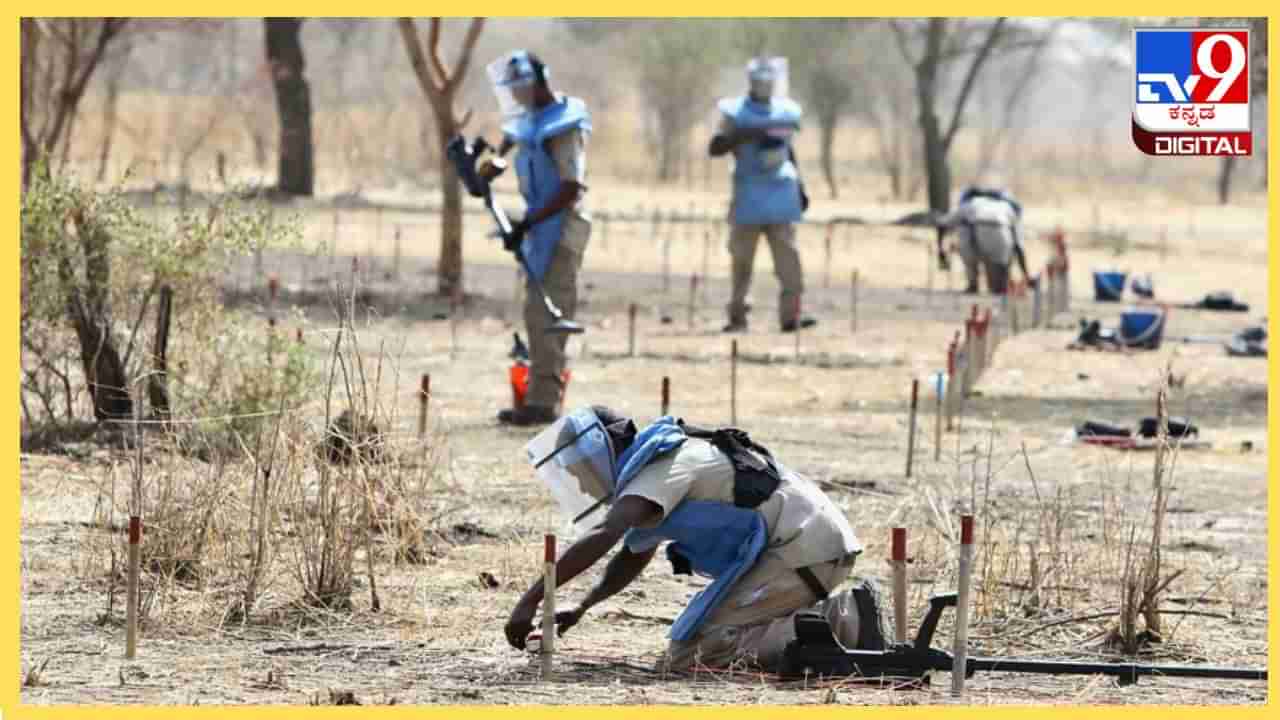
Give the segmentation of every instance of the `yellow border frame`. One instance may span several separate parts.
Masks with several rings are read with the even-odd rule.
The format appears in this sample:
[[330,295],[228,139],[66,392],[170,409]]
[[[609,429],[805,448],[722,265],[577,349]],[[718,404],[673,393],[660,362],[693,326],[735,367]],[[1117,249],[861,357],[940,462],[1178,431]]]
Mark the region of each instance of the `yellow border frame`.
[[[19,534],[21,501],[18,450],[20,416],[16,385],[0,385],[0,406],[12,408],[0,434],[0,456],[11,458],[14,475],[0,484],[0,531],[0,599],[0,638],[5,649],[0,655],[0,720],[36,720],[56,717],[157,719],[179,713],[185,715],[279,718],[303,713],[310,717],[350,717],[353,710],[333,707],[268,707],[20,706],[20,559]],[[502,708],[479,706],[407,706],[362,708],[356,714],[389,717],[518,715],[522,718],[586,718],[602,711],[596,707],[531,706]],[[869,712],[869,708],[827,707],[711,708],[647,707],[608,708],[607,713],[617,716],[707,717],[724,712],[800,720],[820,711],[824,715]],[[0,262],[0,287],[9,288],[0,304],[0,314],[9,330],[3,335],[3,370],[16,380],[20,355],[17,335],[19,244],[16,232],[8,243],[10,262]],[[1099,16],[1117,16],[1114,2],[1006,2],[983,0],[968,6],[969,16],[1095,14]],[[1263,2],[1232,2],[1210,5],[1180,1],[1125,3],[1126,16],[1197,16],[1207,10],[1222,16],[1274,16]],[[1141,715],[1171,717],[1266,717],[1277,686],[1270,681],[1266,707],[1222,708],[1089,706],[1088,716],[1130,716],[1136,709]],[[969,717],[1047,715],[1068,717],[1081,711],[1073,708],[927,706],[876,708],[876,712]],[[689,3],[651,2],[644,6],[650,16],[770,16],[765,3],[700,2],[693,14]],[[10,180],[4,183],[14,211],[20,208],[18,107],[16,101],[3,120],[10,140]],[[789,3],[785,8],[798,15],[821,16],[862,15],[865,7],[829,1]],[[355,8],[331,1],[301,3],[270,3],[276,14],[350,15]],[[7,97],[18,97],[18,24],[16,16],[3,33],[4,53],[16,62],[4,77],[3,88]],[[1269,609],[1277,606],[1275,567],[1278,547],[1274,524],[1276,497],[1268,493]],[[17,15],[87,15],[89,10],[104,11],[104,6],[82,2],[46,2]],[[536,8],[548,15],[585,16],[613,9],[599,2],[557,2]],[[155,2],[129,2],[110,5],[111,15],[167,15],[174,7]],[[432,11],[436,3],[386,2],[360,5],[360,10],[412,14]],[[1268,254],[1269,333],[1277,332],[1280,299],[1275,282],[1275,255]],[[909,3],[911,14],[956,16],[954,4],[935,1]],[[263,11],[261,3],[231,2],[218,6],[229,15],[256,16]],[[515,16],[533,9],[528,3],[497,2],[483,8],[492,12],[513,11]],[[1275,72],[1268,77],[1269,128],[1277,128]],[[1273,184],[1268,203],[1270,238],[1276,238],[1275,188]],[[1268,442],[1268,477],[1277,477],[1277,450]],[[1268,385],[1278,385],[1277,363],[1273,357],[1268,364]],[[1268,429],[1277,425],[1277,405],[1268,404]],[[1272,148],[1268,169],[1274,184],[1276,176],[1276,148]],[[1276,625],[1269,626],[1269,648],[1273,654],[1278,634]],[[1276,29],[1268,22],[1269,47],[1274,47]]]

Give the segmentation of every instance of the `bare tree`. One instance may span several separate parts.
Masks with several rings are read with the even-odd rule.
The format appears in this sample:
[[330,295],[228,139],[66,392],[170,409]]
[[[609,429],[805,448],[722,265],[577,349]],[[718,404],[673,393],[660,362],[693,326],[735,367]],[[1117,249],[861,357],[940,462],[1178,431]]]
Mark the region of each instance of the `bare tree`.
[[20,124],[22,143],[22,187],[27,187],[32,169],[40,162],[53,158],[68,140],[72,122],[89,81],[101,63],[108,49],[128,25],[129,19],[113,18],[22,18],[20,22],[21,44],[20,75]]
[[[1266,98],[1267,92],[1268,46],[1266,18],[1203,18],[1204,25],[1231,26],[1237,27],[1246,25],[1251,29],[1250,38],[1249,66],[1251,101]],[[1220,158],[1217,185],[1217,192],[1220,205],[1227,205],[1230,200],[1233,174],[1237,166],[1237,156],[1227,155]],[[1255,133],[1255,139],[1261,134]]]
[[[415,22],[410,18],[399,18],[398,24],[413,70],[433,112],[438,141],[441,148],[470,121],[472,114],[469,109],[459,118],[455,112],[455,96],[467,72],[474,49],[485,23],[484,18],[474,18],[467,31],[456,65],[452,71],[443,62],[440,52],[441,18],[432,18],[429,26],[428,53],[424,53]],[[438,293],[448,296],[462,292],[463,272],[462,240],[463,230],[461,195],[456,173],[444,152],[439,153],[443,206],[441,218],[442,226],[440,258],[438,264]]]
[[304,76],[305,62],[300,36],[303,18],[264,18],[266,55],[273,77],[280,123],[278,190],[290,194],[310,196],[314,193],[314,158],[311,120],[312,112],[309,86]]
[[121,46],[120,52],[114,54],[107,64],[106,77],[106,95],[104,101],[103,115],[104,129],[100,148],[96,178],[99,183],[105,180],[118,119],[118,102],[122,80],[127,69],[132,48],[132,42],[126,40]]
[[[965,109],[979,74],[1002,37],[1007,18],[996,18],[981,34],[983,38],[976,48],[963,46],[968,33],[956,21],[945,18],[931,18],[922,22],[891,20],[890,24],[902,55],[914,71],[925,170],[927,175],[928,202],[931,210],[945,212],[950,209],[951,172],[949,153],[962,122]],[[966,55],[971,55],[962,84],[953,102],[950,123],[944,128],[938,115],[940,102],[942,74],[947,64]],[[918,57],[913,45],[924,45]],[[912,35],[921,36],[919,43]]]
[[643,20],[630,37],[630,52],[637,75],[638,87],[647,107],[651,109],[658,155],[657,179],[661,182],[675,181],[689,148],[691,130],[707,113],[707,105],[725,55],[719,25],[714,21],[683,19]]
[[1024,115],[1027,92],[1045,68],[1045,57],[1063,21],[1059,19],[1052,22],[1045,31],[1026,41],[1030,48],[1025,56],[1011,53],[1003,64],[1003,71],[983,84],[998,111],[987,110],[990,115],[995,115],[998,119],[987,124],[979,139],[978,175],[984,175],[991,169],[1005,144],[1016,147],[1021,134],[1017,121]]

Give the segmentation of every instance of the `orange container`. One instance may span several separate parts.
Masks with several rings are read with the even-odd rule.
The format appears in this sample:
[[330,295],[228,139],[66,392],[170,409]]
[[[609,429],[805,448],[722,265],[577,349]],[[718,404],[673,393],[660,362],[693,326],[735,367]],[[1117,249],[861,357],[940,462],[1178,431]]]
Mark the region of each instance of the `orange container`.
[[[529,384],[529,367],[522,363],[514,363],[509,370],[509,379],[513,396],[513,409],[523,408]],[[560,406],[556,412],[563,414],[564,396],[567,392],[567,388],[571,378],[571,371],[566,368],[562,373],[562,379],[566,392],[561,394]]]

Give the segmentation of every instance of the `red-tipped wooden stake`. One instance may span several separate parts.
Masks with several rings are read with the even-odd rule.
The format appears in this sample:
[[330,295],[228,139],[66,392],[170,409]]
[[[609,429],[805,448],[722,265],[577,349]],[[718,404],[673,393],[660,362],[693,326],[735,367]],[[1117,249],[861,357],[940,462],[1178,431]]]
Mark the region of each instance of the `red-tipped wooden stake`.
[[418,421],[418,436],[420,440],[425,437],[427,422],[430,393],[430,374],[424,373],[421,379],[421,386],[419,395],[420,405]]
[[906,528],[892,528],[892,550],[894,611],[895,625],[895,643],[906,643],[907,627],[907,600],[906,555]]
[[139,602],[140,546],[142,530],[140,516],[132,515],[129,520],[128,541],[128,560],[126,626],[126,647],[125,658],[131,660],[136,658]]
[[967,634],[968,630],[970,583],[972,571],[973,537],[973,515],[962,515],[961,520],[961,543],[959,551],[959,577],[955,632],[953,649],[952,693],[956,697],[960,697],[963,693],[967,660]]
[[546,534],[544,540],[544,588],[541,647],[541,676],[543,680],[551,679],[556,633],[555,615],[556,611],[556,539],[554,534]]

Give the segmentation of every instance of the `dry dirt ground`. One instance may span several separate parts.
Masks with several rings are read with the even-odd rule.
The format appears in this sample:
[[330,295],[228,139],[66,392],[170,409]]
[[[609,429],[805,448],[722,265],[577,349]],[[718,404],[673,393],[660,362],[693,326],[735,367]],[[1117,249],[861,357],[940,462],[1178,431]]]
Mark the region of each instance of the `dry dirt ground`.
[[[1051,328],[1025,332],[1005,342],[935,461],[933,395],[924,388],[913,477],[904,479],[909,382],[943,368],[945,346],[975,299],[959,295],[958,261],[950,279],[926,273],[928,236],[866,226],[840,226],[827,253],[823,229],[807,228],[801,236],[809,286],[807,307],[822,323],[796,340],[775,330],[776,292],[767,245],[757,255],[752,332],[739,336],[738,421],[785,462],[823,484],[868,547],[857,572],[886,581],[889,528],[910,528],[911,627],[922,617],[928,594],[955,587],[955,516],[966,506],[979,515],[973,652],[1043,658],[1107,658],[1127,560],[1140,565],[1149,535],[1153,455],[1063,444],[1064,433],[1088,417],[1135,423],[1152,412],[1165,363],[1173,362],[1172,413],[1191,416],[1214,447],[1176,455],[1163,548],[1164,577],[1177,573],[1164,595],[1164,641],[1145,648],[1143,661],[1263,667],[1267,660],[1267,361],[1227,357],[1220,345],[1173,342],[1180,335],[1229,335],[1267,314],[1266,210],[1104,208],[1107,218],[1123,218],[1127,242],[1090,238],[1096,211],[1084,206],[1045,209],[1028,245],[1032,262],[1042,264],[1048,249],[1038,233],[1062,221],[1072,247],[1072,307]],[[515,274],[476,216],[468,216],[468,297],[452,322],[448,302],[433,297],[435,229],[425,214],[344,210],[330,259],[335,212],[313,208],[303,212],[316,257],[276,254],[242,264],[226,282],[229,299],[250,309],[262,298],[260,269],[281,273],[287,303],[323,295],[333,277],[349,278],[351,256],[362,255],[361,286],[376,309],[359,314],[363,349],[385,357],[398,382],[384,382],[381,400],[398,411],[392,445],[407,454],[417,450],[415,388],[422,373],[431,374],[430,439],[442,472],[422,504],[431,511],[431,550],[424,564],[396,564],[378,553],[379,612],[371,611],[368,582],[360,571],[351,613],[300,613],[288,560],[280,560],[252,623],[232,622],[212,593],[179,588],[165,594],[143,632],[137,661],[125,662],[121,601],[107,619],[101,530],[89,526],[107,467],[128,461],[123,452],[89,446],[71,454],[22,456],[22,667],[44,669],[22,690],[23,703],[327,704],[346,691],[362,704],[654,703],[747,704],[951,704],[945,674],[931,690],[902,690],[842,681],[785,681],[744,671],[668,676],[652,669],[670,622],[699,584],[674,577],[657,561],[633,587],[602,605],[560,642],[555,680],[538,681],[536,660],[507,646],[500,629],[514,601],[538,573],[542,533],[560,529],[551,502],[520,457],[532,431],[499,428],[492,417],[511,397],[505,378],[514,319]],[[571,341],[570,405],[605,402],[646,422],[658,414],[660,378],[672,378],[672,413],[706,425],[729,421],[728,338],[718,332],[728,291],[722,225],[654,226],[646,209],[643,222],[612,222],[593,239],[581,281],[586,334]],[[1114,265],[1153,274],[1160,298],[1181,303],[1227,287],[1253,306],[1246,315],[1174,310],[1161,350],[1127,355],[1065,352],[1081,316],[1116,324],[1119,306],[1093,304],[1088,269]],[[1031,704],[1266,703],[1265,683],[1155,678],[1123,689],[1102,678],[985,674],[971,679],[966,702]],[[308,349],[323,360],[332,316],[321,301],[309,305]],[[606,209],[631,213],[642,201],[686,211],[685,197],[624,197]],[[638,302],[637,355],[628,357],[626,306]],[[562,605],[581,596],[594,574],[561,588]],[[689,272],[708,270],[689,313]],[[850,274],[858,269],[857,331],[852,331]],[[669,240],[671,273],[664,283],[662,247]],[[1040,591],[1032,590],[1031,553],[1036,554]],[[887,220],[899,209],[880,207],[868,219]],[[950,623],[943,622],[936,644],[950,643]]]

